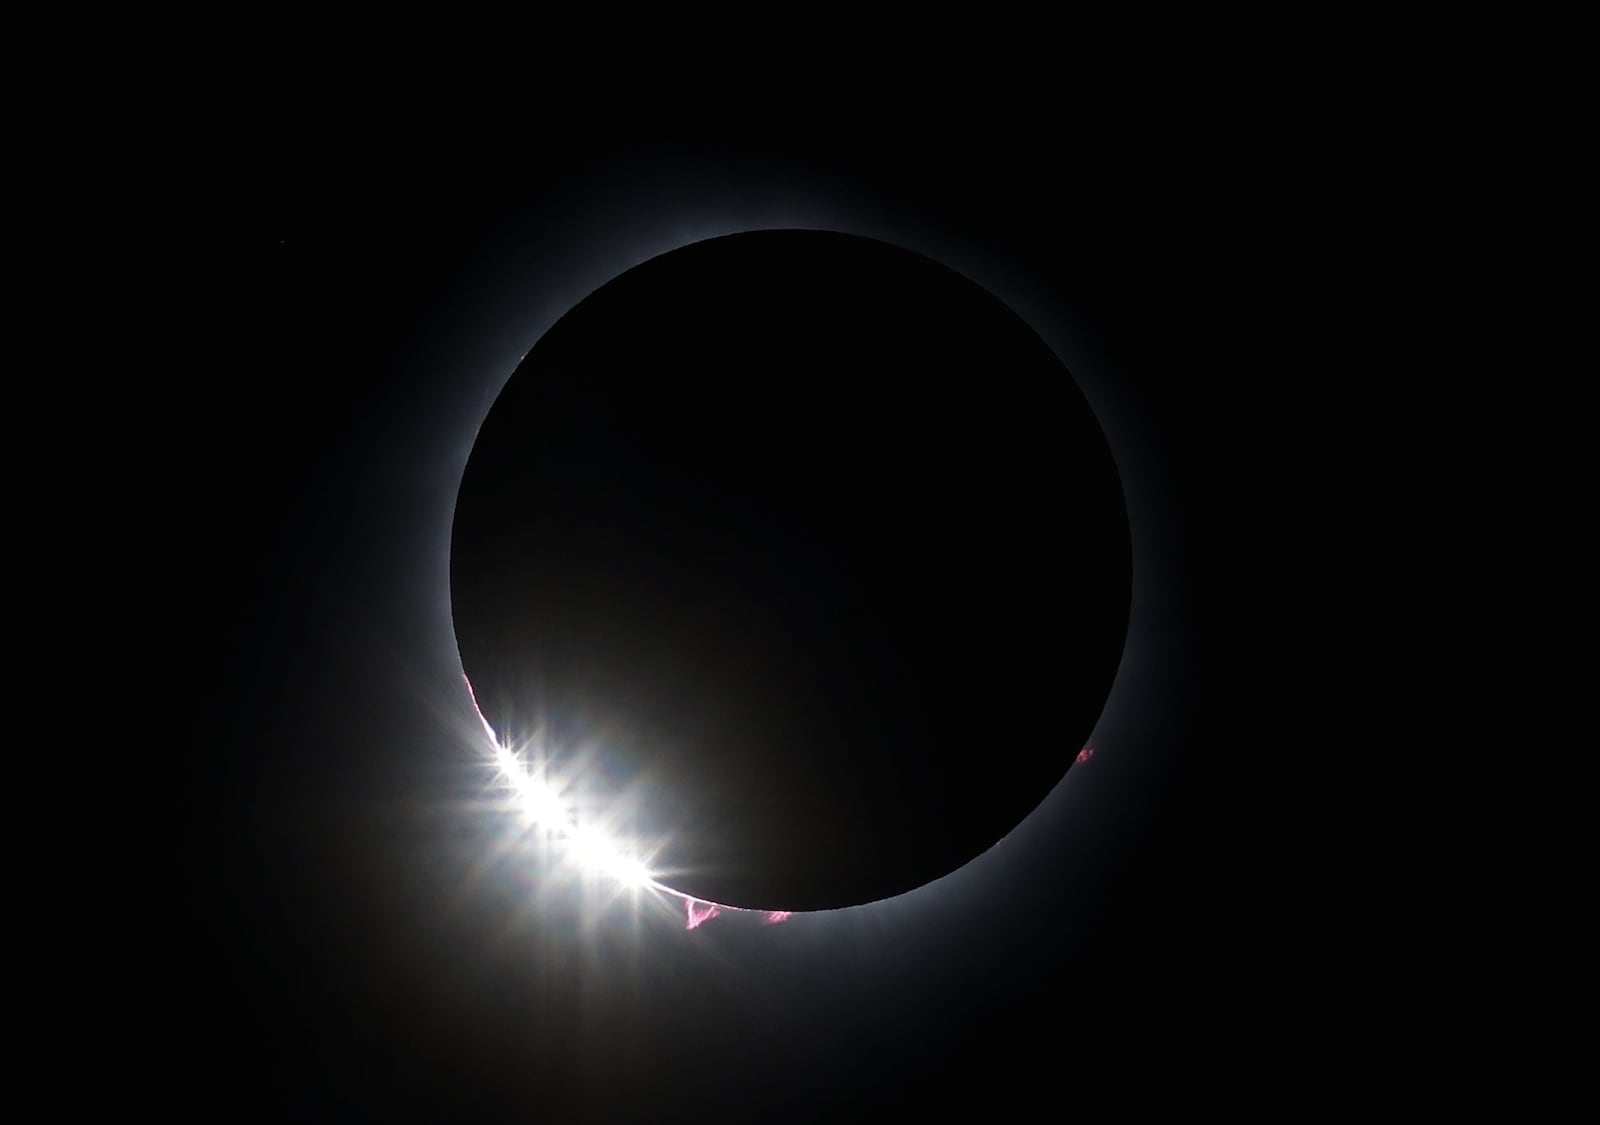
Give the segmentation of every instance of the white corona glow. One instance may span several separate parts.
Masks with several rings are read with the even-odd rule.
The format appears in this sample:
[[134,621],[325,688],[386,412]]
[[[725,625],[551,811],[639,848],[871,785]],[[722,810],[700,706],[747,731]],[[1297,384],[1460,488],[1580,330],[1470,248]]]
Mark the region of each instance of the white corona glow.
[[631,888],[658,887],[645,864],[630,855],[617,843],[595,828],[575,823],[558,791],[524,765],[518,755],[495,740],[495,759],[501,773],[516,796],[517,806],[528,823],[545,829],[566,843],[569,855],[584,869],[606,875]]

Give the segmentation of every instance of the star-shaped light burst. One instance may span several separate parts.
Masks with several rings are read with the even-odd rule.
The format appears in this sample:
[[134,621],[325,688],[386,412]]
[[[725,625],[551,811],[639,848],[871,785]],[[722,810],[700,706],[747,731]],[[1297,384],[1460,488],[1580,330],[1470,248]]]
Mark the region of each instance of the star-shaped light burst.
[[541,767],[525,762],[519,753],[503,744],[480,711],[478,716],[492,748],[496,769],[514,798],[514,804],[529,827],[538,827],[565,845],[568,857],[582,870],[608,877],[627,889],[652,891],[684,901],[686,914],[686,928],[691,930],[724,913],[760,915],[767,924],[782,923],[791,917],[791,911],[753,911],[700,900],[662,884],[651,871],[649,865],[622,842],[597,827],[581,823],[563,797],[561,788],[549,780]]
[[572,858],[584,869],[604,874],[631,888],[669,889],[657,883],[646,864],[606,834],[593,827],[576,823],[557,789],[525,765],[519,755],[495,739],[494,743],[496,764],[516,798],[517,805],[526,821],[547,831],[565,843]]

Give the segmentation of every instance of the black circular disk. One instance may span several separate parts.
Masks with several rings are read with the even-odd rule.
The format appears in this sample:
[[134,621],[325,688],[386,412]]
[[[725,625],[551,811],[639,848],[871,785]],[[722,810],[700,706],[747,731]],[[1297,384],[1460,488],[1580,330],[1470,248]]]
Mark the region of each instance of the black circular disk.
[[556,777],[621,833],[660,844],[651,865],[675,889],[712,902],[766,909],[817,909],[857,904],[907,891],[960,867],[1013,829],[1062,777],[1099,716],[1121,656],[1131,596],[1129,530],[1120,482],[1104,436],[1070,373],[1026,323],[982,288],[927,258],[871,239],[819,231],[758,231],[703,241],[639,264],[572,308],[531,350],[488,414],[464,474],[453,528],[450,589],[461,659],[486,719],[513,744],[536,738]]

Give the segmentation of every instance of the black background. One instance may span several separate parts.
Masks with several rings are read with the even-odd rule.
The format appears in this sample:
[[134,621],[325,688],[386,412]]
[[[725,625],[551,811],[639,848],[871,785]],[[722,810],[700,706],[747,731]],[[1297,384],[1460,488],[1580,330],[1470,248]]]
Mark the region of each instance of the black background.
[[[183,922],[159,990],[177,1033],[172,1091],[218,1107],[313,1117],[683,1118],[714,1110],[806,1119],[855,1107],[1020,1110],[1096,1092],[1135,1101],[1159,1087],[1245,1098],[1263,1073],[1303,1074],[1325,1053],[1325,1008],[1349,969],[1327,951],[1342,920],[1322,896],[1305,782],[1307,758],[1326,759],[1317,717],[1288,703],[1299,672],[1271,638],[1309,599],[1287,576],[1290,513],[1309,499],[1270,456],[1303,420],[1298,375],[1316,348],[1284,327],[1276,261],[1317,222],[1281,196],[1282,169],[1249,138],[1185,128],[1093,138],[1050,132],[961,142],[906,133],[696,146],[544,138],[489,149],[432,135],[389,143],[294,144],[274,170],[225,310],[238,348],[219,358],[205,425],[173,459],[186,504],[185,601],[200,656],[184,674],[189,755],[174,776],[184,837],[172,860]],[[949,879],[889,904],[766,927],[725,916],[689,933],[681,918],[606,902],[602,890],[540,881],[502,853],[483,772],[466,734],[440,570],[460,460],[494,391],[551,318],[632,263],[700,236],[765,225],[833,226],[909,245],[988,284],[1055,346],[1100,414],[1129,491],[1136,579],[1129,653],[1096,737],[1096,754],[1005,844]]]

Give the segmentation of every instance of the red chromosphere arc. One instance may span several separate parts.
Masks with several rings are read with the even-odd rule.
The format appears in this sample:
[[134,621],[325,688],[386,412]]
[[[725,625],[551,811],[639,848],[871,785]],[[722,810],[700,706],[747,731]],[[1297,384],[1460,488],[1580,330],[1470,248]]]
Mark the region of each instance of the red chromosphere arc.
[[[684,896],[686,911],[686,929],[692,930],[718,916],[726,909],[739,913],[750,913],[739,908],[723,908],[716,904],[701,901]],[[781,924],[792,918],[793,912],[784,910],[763,911],[762,923],[769,925]]]
[[686,929],[691,930],[695,929],[705,922],[717,916],[721,912],[716,904],[700,902],[692,898],[685,897],[687,920]]
[[[750,913],[740,908],[721,906],[684,896],[686,911],[686,929],[693,930],[721,914],[725,909],[740,913]],[[792,918],[793,912],[784,910],[762,911],[762,920],[764,924],[772,925],[782,923]]]

